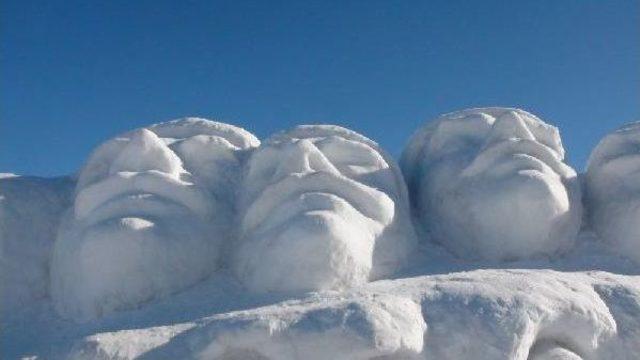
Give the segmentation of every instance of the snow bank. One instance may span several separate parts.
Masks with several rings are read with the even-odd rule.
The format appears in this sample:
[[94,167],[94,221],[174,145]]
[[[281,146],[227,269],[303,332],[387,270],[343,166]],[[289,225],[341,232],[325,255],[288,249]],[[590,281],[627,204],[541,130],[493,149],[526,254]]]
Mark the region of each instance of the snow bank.
[[616,251],[640,263],[640,131],[640,123],[633,123],[625,126],[604,137],[593,151],[589,158],[586,175],[587,201],[592,226],[600,233],[602,238],[609,242]]
[[258,140],[242,129],[202,119],[187,118],[132,131],[106,142],[95,150],[80,173],[73,206],[61,225],[53,253],[51,276],[52,295],[56,309],[65,317],[86,320],[112,311],[135,307],[142,302],[161,297],[194,284],[217,269],[221,243],[227,242],[232,230],[234,181],[241,171],[241,151],[258,145]]
[[97,354],[117,354],[123,358],[153,359],[158,357],[212,359],[465,359],[489,360],[504,359],[633,359],[640,350],[640,282],[638,278],[601,272],[581,273],[567,273],[545,270],[476,270],[476,271],[371,282],[356,291],[312,295],[304,299],[288,301],[244,311],[230,312],[175,325],[103,333],[92,335],[76,343],[69,358],[95,358]]
[[69,178],[55,178],[49,179],[14,175],[10,176],[0,176],[0,307],[4,313],[11,313],[37,300],[47,298],[49,283],[49,259],[61,213],[70,206],[74,182]]
[[580,189],[575,171],[563,163],[564,153],[558,130],[533,115],[518,109],[498,108],[478,108],[446,114],[426,124],[414,134],[402,155],[400,163],[408,185],[414,211],[419,221],[430,236],[460,257],[468,259],[509,260],[544,255],[553,255],[571,248],[580,225],[581,213]]
[[238,243],[232,265],[237,275],[249,289],[256,292],[340,289],[364,283],[370,279],[386,275],[398,268],[406,258],[414,241],[414,235],[409,218],[408,198],[401,174],[394,162],[374,142],[355,132],[337,126],[311,125],[297,127],[290,131],[277,134],[261,145],[250,157],[238,202],[241,216]]
[[194,349],[201,347],[196,353],[198,358],[213,359],[297,359],[303,357],[310,360],[317,359],[369,359],[377,356],[392,355],[414,355],[421,352],[426,325],[420,313],[420,306],[408,299],[385,295],[376,297],[362,297],[355,300],[331,300],[319,303],[296,304],[288,307],[274,307],[246,314],[233,316],[223,320],[214,322],[195,332],[193,337],[190,341]]

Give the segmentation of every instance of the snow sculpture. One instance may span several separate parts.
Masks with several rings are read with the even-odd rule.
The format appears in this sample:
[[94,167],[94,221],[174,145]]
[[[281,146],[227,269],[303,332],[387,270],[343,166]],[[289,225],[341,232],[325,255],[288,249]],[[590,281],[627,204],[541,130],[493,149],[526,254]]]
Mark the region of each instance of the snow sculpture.
[[593,151],[589,158],[586,175],[586,190],[591,222],[596,231],[620,253],[640,263],[640,172],[640,121],[625,126],[603,138]]
[[95,150],[79,175],[73,207],[61,225],[53,253],[51,275],[53,300],[57,311],[64,316],[79,319],[88,319],[111,311],[134,307],[139,303],[174,292],[191,285],[210,274],[216,268],[220,244],[228,238],[233,217],[233,181],[241,169],[239,151],[257,146],[260,142],[245,130],[229,125],[196,118],[186,118],[133,131],[106,142]]
[[384,276],[395,270],[406,257],[415,237],[409,218],[409,206],[404,182],[396,163],[373,142],[360,134],[341,127],[326,125],[298,126],[290,131],[277,134],[261,145],[248,160],[244,183],[239,198],[240,234],[233,265],[236,274],[249,289],[256,292],[281,291],[301,291],[345,288]]
[[68,207],[72,197],[73,181],[68,177],[46,178],[0,174],[0,309],[4,312],[11,313],[35,301],[44,299],[48,296],[49,280],[49,262],[60,215]]
[[576,172],[563,162],[564,151],[557,128],[547,124],[535,116],[522,110],[505,108],[480,108],[460,111],[444,115],[426,125],[414,134],[401,158],[401,166],[407,181],[415,215],[432,238],[460,257],[470,259],[507,260],[543,255],[550,255],[566,250],[572,246],[580,225],[581,213],[580,191]]

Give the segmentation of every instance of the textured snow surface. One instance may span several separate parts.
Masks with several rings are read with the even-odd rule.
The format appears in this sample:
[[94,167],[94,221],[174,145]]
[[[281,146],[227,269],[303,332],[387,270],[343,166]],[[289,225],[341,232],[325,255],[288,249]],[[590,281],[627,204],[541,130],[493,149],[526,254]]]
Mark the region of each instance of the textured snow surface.
[[401,158],[401,165],[407,181],[416,216],[432,240],[442,244],[458,256],[469,259],[513,260],[540,255],[551,255],[569,250],[579,229],[582,209],[577,173],[563,162],[564,152],[558,130],[531,114],[518,109],[498,108],[478,108],[447,114],[427,123],[414,134]]
[[34,301],[47,296],[49,284],[49,259],[61,213],[69,206],[74,181],[69,178],[59,178],[49,179],[3,174],[0,178],[0,305],[3,312],[11,312],[22,306],[28,305]]
[[623,254],[640,262],[640,123],[632,123],[621,128],[605,137],[596,147],[589,158],[586,176],[587,193],[591,207],[591,218],[594,228],[617,249]]
[[[216,277],[171,299],[152,304],[141,310],[108,316],[99,321],[79,325],[54,318],[21,316],[31,324],[23,333],[6,336],[8,355],[38,355],[45,358],[94,359],[149,359],[164,358],[207,359],[550,359],[561,355],[571,359],[635,359],[640,349],[640,281],[638,275],[618,275],[603,271],[575,272],[536,269],[463,271],[376,281],[349,291],[314,293],[281,301],[277,298],[249,295],[227,276]],[[28,334],[37,337],[37,341],[23,338]]]
[[73,206],[62,221],[53,251],[51,269],[51,294],[57,311],[64,316],[77,319],[90,319],[112,311],[134,307],[145,301],[165,296],[201,281],[217,269],[222,246],[229,242],[234,214],[233,198],[235,181],[241,172],[241,151],[259,144],[258,140],[244,130],[225,124],[199,119],[187,118],[129,132],[104,143],[91,156],[80,173]]
[[637,359],[640,352],[640,176],[640,124],[631,124],[605,137],[593,152],[583,180],[566,163],[558,129],[520,109],[482,108],[446,114],[418,130],[402,155],[401,166],[373,141],[348,129],[327,125],[305,125],[273,135],[262,142],[241,128],[204,119],[184,118],[124,133],[98,147],[75,177],[45,179],[0,172],[0,358],[5,359],[454,359]]
[[250,157],[242,188],[239,193],[240,233],[233,263],[234,271],[250,290],[258,292],[279,291],[299,291],[340,289],[365,283],[372,278],[387,275],[404,263],[415,241],[409,215],[409,204],[405,185],[396,163],[372,141],[340,126],[299,126],[291,131],[277,134],[263,143]]

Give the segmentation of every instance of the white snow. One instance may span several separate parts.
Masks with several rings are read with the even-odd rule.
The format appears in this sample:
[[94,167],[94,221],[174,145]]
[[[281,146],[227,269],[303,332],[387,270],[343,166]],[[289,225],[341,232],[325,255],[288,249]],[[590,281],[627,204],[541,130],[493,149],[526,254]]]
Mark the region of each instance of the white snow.
[[[234,192],[233,176],[240,173],[240,151],[258,144],[257,139],[243,130],[232,126],[201,119],[187,118],[129,132],[103,144],[93,153],[80,173],[73,206],[62,222],[53,253],[51,271],[51,293],[56,310],[63,316],[85,321],[112,311],[135,307],[146,301],[162,297],[197,283],[217,269],[222,245],[227,243],[232,231],[231,222],[234,217],[234,206],[228,194]],[[218,170],[204,175],[203,171]]]
[[592,224],[602,237],[607,240],[616,251],[635,260],[640,264],[640,123],[631,123],[606,136],[596,147],[589,158],[586,176],[587,196],[591,206],[590,213]]
[[341,126],[311,126],[300,126],[290,131],[277,134],[263,143],[249,158],[245,178],[239,196],[240,225],[238,242],[232,262],[232,268],[249,290],[256,292],[282,291],[289,292],[348,288],[388,274],[397,269],[405,261],[414,242],[414,235],[408,214],[409,205],[404,182],[397,166],[374,142]]
[[566,165],[558,130],[521,109],[483,108],[447,114],[417,131],[401,159],[409,190],[396,162],[374,142],[350,130],[330,125],[305,125],[274,135],[261,144],[252,134],[230,125],[192,117],[154,125],[117,136],[96,149],[77,177],[47,179],[0,173],[0,358],[61,359],[466,359],[564,360],[635,359],[640,352],[640,279],[638,207],[640,124],[629,125],[604,138],[591,155],[585,181],[586,222],[580,232],[581,196],[575,171]]
[[446,114],[426,124],[413,135],[401,158],[401,165],[407,181],[416,217],[433,241],[439,242],[461,258],[470,259],[508,260],[529,258],[542,255],[551,256],[571,249],[580,226],[581,210],[580,190],[576,172],[563,162],[564,152],[558,130],[531,114],[518,109],[502,108],[478,108]]
[[55,178],[49,179],[14,175],[0,177],[0,307],[3,312],[12,312],[48,295],[49,279],[49,259],[59,221],[59,216],[70,204],[74,181],[69,178]]
[[[125,358],[151,359],[159,357],[209,359],[485,359],[556,359],[561,355],[568,359],[633,359],[640,350],[640,286],[637,276],[629,277],[602,272],[572,273],[547,270],[477,270],[443,275],[431,275],[373,282],[356,291],[327,292],[247,310],[222,313],[170,326],[153,326],[138,330],[110,331],[89,336],[74,343],[67,354],[71,359],[90,359],[102,354],[118,354]],[[133,354],[130,350],[139,338],[159,345],[141,344]],[[611,292],[621,292],[626,296],[610,297]]]

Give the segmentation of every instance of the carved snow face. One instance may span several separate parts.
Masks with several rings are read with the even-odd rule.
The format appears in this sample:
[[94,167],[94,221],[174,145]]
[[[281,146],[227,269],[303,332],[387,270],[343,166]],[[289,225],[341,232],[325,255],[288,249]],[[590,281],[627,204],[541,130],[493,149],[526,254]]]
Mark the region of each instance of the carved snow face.
[[216,268],[219,245],[228,238],[233,212],[233,179],[237,178],[241,167],[237,155],[239,150],[257,145],[257,139],[243,130],[227,125],[200,119],[185,119],[156,125],[127,133],[105,143],[94,152],[80,174],[72,213],[62,226],[55,246],[52,268],[52,293],[59,312],[70,317],[89,318],[109,311],[132,307],[141,302],[173,292],[190,285],[211,273]]
[[590,215],[592,224],[601,237],[612,244],[617,251],[640,263],[640,196],[640,123],[631,123],[606,136],[596,147],[589,158],[586,176],[587,193]]
[[416,133],[404,153],[401,161],[418,217],[432,237],[457,255],[465,258],[499,260],[523,258],[538,255],[549,255],[571,246],[579,227],[580,211],[579,190],[575,171],[563,163],[564,154],[558,130],[530,114],[520,110],[501,108],[484,108],[467,110],[445,115],[427,125]]
[[361,135],[340,127],[318,125],[297,127],[291,131],[274,136],[253,153],[248,163],[244,185],[240,193],[241,233],[234,263],[237,276],[253,291],[291,291],[342,288],[365,282],[372,276],[379,276],[388,271],[405,256],[413,234],[408,218],[408,203],[403,181],[397,167],[386,158],[374,143]]

